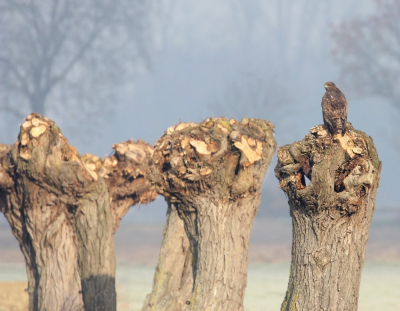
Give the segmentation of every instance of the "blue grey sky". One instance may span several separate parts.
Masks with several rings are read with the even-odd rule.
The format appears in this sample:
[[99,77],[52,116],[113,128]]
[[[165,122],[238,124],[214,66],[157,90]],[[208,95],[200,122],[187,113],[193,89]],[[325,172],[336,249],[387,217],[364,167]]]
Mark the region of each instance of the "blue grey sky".
[[[348,119],[356,129],[364,131],[373,138],[383,164],[377,199],[377,207],[398,207],[396,176],[400,175],[400,169],[395,160],[400,154],[394,145],[399,142],[398,131],[399,112],[380,98],[357,98],[341,82],[338,68],[331,56],[332,41],[330,35],[332,26],[344,20],[372,12],[373,6],[367,0],[349,0],[331,1],[307,0],[295,1],[284,0],[252,1],[228,0],[178,1],[159,1],[153,12],[149,38],[149,51],[152,58],[151,68],[137,76],[130,86],[121,91],[113,113],[101,133],[101,138],[89,143],[82,143],[77,136],[69,139],[82,153],[89,152],[102,156],[111,153],[111,144],[128,139],[141,139],[153,144],[169,126],[182,122],[199,122],[208,117],[224,116],[237,118],[252,117],[267,119],[276,125],[276,138],[279,146],[303,139],[311,127],[322,123],[321,103],[325,82],[333,80],[348,98]],[[283,195],[273,174],[274,159],[268,172],[264,187],[282,199]],[[68,122],[60,116],[49,116],[59,123]],[[268,204],[268,196],[263,202]]]

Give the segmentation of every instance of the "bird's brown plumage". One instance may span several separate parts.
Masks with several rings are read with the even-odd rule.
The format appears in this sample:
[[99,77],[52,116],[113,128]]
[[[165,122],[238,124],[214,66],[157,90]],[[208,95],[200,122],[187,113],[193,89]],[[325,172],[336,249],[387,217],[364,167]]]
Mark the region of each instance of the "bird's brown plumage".
[[346,130],[347,116],[347,103],[346,99],[344,95],[336,86],[333,82],[326,82],[325,85],[326,92],[323,97],[321,102],[324,123],[329,131],[332,135],[340,133],[343,136]]

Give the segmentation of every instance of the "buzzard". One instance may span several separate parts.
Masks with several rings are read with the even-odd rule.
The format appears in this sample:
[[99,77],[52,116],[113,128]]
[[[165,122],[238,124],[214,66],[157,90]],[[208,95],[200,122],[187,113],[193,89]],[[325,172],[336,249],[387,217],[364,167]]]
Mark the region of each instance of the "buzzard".
[[329,131],[332,135],[339,134],[339,133],[343,136],[346,130],[347,114],[347,103],[346,99],[344,95],[336,86],[333,82],[326,82],[325,85],[326,92],[323,97],[321,102],[324,123]]

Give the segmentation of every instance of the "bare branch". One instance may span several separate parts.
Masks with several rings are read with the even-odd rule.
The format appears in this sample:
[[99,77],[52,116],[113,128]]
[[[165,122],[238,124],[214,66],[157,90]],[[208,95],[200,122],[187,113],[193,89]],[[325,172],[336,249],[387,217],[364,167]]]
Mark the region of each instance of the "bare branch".
[[15,115],[16,117],[21,118],[21,119],[25,117],[25,114],[24,114],[20,111],[19,110],[12,107],[1,105],[0,106],[0,110],[6,111],[11,113]]
[[22,87],[20,88],[23,93],[27,96],[29,96],[29,88],[26,82],[25,77],[24,78],[20,72],[19,72],[17,68],[10,60],[0,56],[0,62],[4,63],[12,72],[17,79],[21,84]]
[[[104,0],[100,2],[89,0],[50,0],[46,1],[22,0],[0,0],[0,39],[2,46],[0,53],[0,66],[1,70],[0,83],[1,92],[10,99],[10,106],[23,98],[32,110],[39,110],[42,114],[47,112],[46,109],[59,110],[56,106],[62,102],[62,110],[73,114],[72,106],[76,110],[89,112],[104,103],[111,106],[109,99],[127,80],[128,73],[137,73],[136,67],[143,60],[147,61],[149,57],[147,51],[144,33],[148,28],[143,25],[149,23],[146,18],[150,4],[142,0]],[[100,118],[105,118],[109,107],[104,106]],[[86,118],[81,112],[81,121]]]
[[397,1],[392,1],[386,2],[376,1],[376,9],[374,14],[365,18],[360,18],[347,21],[333,27],[332,36],[334,40],[335,46],[332,52],[335,60],[341,67],[341,75],[358,95],[377,95],[388,100],[396,107],[400,109],[400,93],[397,86],[400,82],[400,26],[398,22],[400,18],[400,3]]
[[97,36],[103,29],[104,25],[103,26],[99,23],[98,27],[95,27],[92,32],[88,37],[86,41],[80,48],[77,53],[76,53],[72,59],[62,71],[62,72],[53,79],[56,81],[63,80],[66,76],[72,69],[78,61],[82,58],[85,53],[90,47]]

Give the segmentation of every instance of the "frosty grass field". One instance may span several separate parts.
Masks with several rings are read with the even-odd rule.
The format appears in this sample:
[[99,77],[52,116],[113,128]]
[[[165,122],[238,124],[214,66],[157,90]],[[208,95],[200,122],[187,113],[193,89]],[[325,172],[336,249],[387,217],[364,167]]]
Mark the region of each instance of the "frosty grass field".
[[[400,262],[391,263],[385,262],[366,262],[364,269],[362,279],[359,303],[359,311],[395,311],[399,310],[400,302]],[[246,290],[245,303],[245,311],[272,311],[279,310],[286,290],[289,272],[289,263],[253,263],[249,265],[248,278],[248,285]],[[151,290],[151,286],[154,272],[154,266],[120,264],[117,267],[117,283],[118,311],[136,311],[141,309],[144,298]],[[26,281],[25,267],[22,265],[9,265],[4,264],[0,266],[0,282],[22,281]]]

